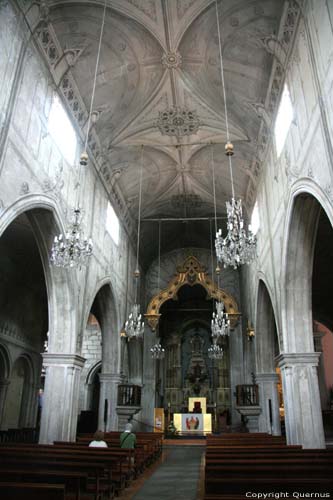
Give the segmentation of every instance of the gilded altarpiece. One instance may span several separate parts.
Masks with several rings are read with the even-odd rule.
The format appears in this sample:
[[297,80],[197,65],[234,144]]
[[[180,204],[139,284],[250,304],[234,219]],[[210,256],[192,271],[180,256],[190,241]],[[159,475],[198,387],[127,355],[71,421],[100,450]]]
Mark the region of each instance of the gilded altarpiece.
[[205,269],[195,257],[189,256],[179,268],[167,288],[163,290],[150,301],[146,316],[153,328],[159,327],[159,335],[166,354],[163,363],[164,367],[160,372],[163,397],[161,404],[173,413],[182,413],[188,411],[188,397],[203,397],[207,398],[208,411],[221,413],[230,408],[230,363],[229,342],[227,338],[220,341],[225,353],[221,360],[213,360],[208,358],[208,349],[212,342],[210,323],[214,306],[215,300],[223,300],[231,321],[232,331],[238,322],[239,314],[237,304],[234,298],[215,284],[208,275]]

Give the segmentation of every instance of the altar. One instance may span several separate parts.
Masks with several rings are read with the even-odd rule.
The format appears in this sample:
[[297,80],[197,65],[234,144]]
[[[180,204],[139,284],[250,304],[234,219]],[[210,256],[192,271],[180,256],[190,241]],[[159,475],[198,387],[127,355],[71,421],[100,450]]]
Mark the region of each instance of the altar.
[[[200,433],[200,434],[212,432],[212,418],[211,414],[206,413],[206,398],[190,397],[188,401],[188,409],[193,412],[185,413],[175,413],[173,417],[174,426],[178,432],[183,433]],[[196,412],[200,410],[200,413]]]
[[177,431],[181,433],[197,433],[201,434],[206,433],[212,433],[212,418],[211,414],[201,413],[181,413],[179,414],[174,414],[173,419],[174,425]]

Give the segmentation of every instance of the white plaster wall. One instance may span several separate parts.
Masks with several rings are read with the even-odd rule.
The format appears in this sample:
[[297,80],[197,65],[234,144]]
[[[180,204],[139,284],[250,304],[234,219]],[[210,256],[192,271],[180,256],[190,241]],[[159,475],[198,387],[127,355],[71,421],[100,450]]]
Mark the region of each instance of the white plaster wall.
[[263,279],[270,293],[275,314],[281,350],[285,347],[282,341],[281,301],[283,292],[283,246],[287,228],[287,211],[289,203],[298,188],[316,195],[329,217],[333,207],[332,151],[333,126],[333,50],[332,7],[329,2],[309,0],[306,5],[305,12],[308,26],[301,20],[291,58],[285,70],[285,78],[290,91],[294,112],[294,117],[281,156],[277,157],[273,132],[263,163],[257,194],[261,226],[258,235],[258,257],[255,263],[242,269],[242,278],[246,295],[243,312],[249,316],[256,323],[256,304],[258,284],[259,279]]

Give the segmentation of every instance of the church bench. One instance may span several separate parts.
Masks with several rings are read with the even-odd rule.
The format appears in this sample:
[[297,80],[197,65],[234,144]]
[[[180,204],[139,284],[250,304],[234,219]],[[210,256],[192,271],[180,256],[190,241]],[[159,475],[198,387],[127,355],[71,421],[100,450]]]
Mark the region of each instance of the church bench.
[[[91,454],[95,452],[100,455],[117,457],[120,468],[126,475],[126,481],[130,481],[133,477],[138,475],[144,468],[144,456],[139,449],[122,449],[118,446],[108,443],[108,448],[100,448],[88,447],[88,443],[60,442],[55,442],[54,445],[48,445],[57,450],[64,450],[64,452],[74,453],[73,454],[81,452]],[[134,458],[134,461],[132,465],[132,458]]]
[[[137,437],[136,450],[142,450],[138,452],[139,456],[143,458],[143,463],[144,467],[149,465],[156,459],[157,459],[161,452],[161,446],[157,445],[158,441],[156,440]],[[108,434],[106,434],[104,439],[107,443],[109,447],[120,447],[119,439],[120,433],[118,433],[118,436],[108,437]],[[83,445],[88,445],[92,439],[91,435],[90,437],[79,437],[77,443]]]
[[65,486],[58,484],[36,483],[11,482],[7,481],[8,482],[0,482],[0,498],[7,500],[65,500]]
[[32,448],[22,447],[21,448],[10,446],[12,447],[1,447],[0,450],[1,465],[2,469],[14,467],[19,468],[23,467],[28,470],[37,468],[39,470],[50,469],[61,470],[65,472],[74,471],[87,472],[89,479],[89,492],[93,491],[97,497],[101,491],[107,492],[111,495],[114,488],[110,464],[106,458],[92,456],[88,454],[83,456],[72,455],[43,450],[37,450],[36,446]]
[[49,470],[43,467],[27,468],[24,463],[22,463],[13,468],[3,467],[0,463],[0,487],[4,481],[12,483],[30,483],[32,482],[38,484],[46,483],[51,484],[63,484],[65,487],[65,493],[66,499],[69,495],[78,500],[80,499],[82,493],[87,492],[88,476],[87,472],[77,471],[69,471],[67,469],[61,469],[57,467],[57,470]]
[[303,475],[296,477],[260,477],[260,471],[258,471],[258,476],[252,477],[214,477],[210,478],[205,481],[206,494],[220,494],[223,499],[230,494],[234,494],[245,495],[246,492],[253,491],[267,492],[282,491],[291,492],[296,491],[306,493],[312,492],[323,493],[332,492],[333,484],[333,479],[324,476],[319,476],[310,478]]

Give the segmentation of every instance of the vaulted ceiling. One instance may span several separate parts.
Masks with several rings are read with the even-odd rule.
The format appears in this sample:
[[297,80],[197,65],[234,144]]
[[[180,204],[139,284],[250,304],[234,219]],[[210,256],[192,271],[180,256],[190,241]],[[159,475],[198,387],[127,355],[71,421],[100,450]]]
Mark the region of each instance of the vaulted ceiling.
[[[219,215],[225,214],[225,202],[232,196],[227,157],[223,154],[226,140],[226,124],[222,90],[215,0],[108,0],[94,106],[97,118],[94,128],[100,143],[107,171],[119,189],[133,218],[137,220],[139,171],[143,144],[142,218],[172,218],[212,216],[214,211],[211,160],[213,153],[216,172],[217,209]],[[274,56],[263,41],[278,34],[285,1],[281,0],[218,0],[230,134],[234,146],[233,169],[236,196],[243,198],[248,211],[252,208],[247,196],[249,182],[253,181],[258,135],[262,118],[256,110],[266,102]],[[49,16],[62,50],[74,50],[77,55],[71,70],[85,106],[89,109],[104,1],[51,0]],[[194,111],[199,123],[198,131],[189,135],[163,135],[157,126],[160,113],[173,107]],[[209,224],[200,223],[202,227],[191,229],[191,238],[183,244],[209,246],[207,237]],[[168,223],[170,235],[167,239],[171,247],[184,237],[184,225]],[[143,227],[147,233],[152,230],[146,222]]]

